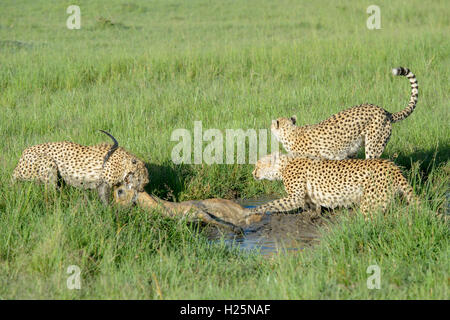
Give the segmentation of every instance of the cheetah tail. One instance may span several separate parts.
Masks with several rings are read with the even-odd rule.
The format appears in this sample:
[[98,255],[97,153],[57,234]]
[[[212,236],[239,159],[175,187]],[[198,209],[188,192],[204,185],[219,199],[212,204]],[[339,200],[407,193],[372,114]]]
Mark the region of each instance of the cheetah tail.
[[392,72],[394,75],[401,76],[405,76],[409,79],[411,86],[411,94],[410,101],[407,107],[403,110],[392,114],[392,122],[397,122],[402,120],[408,117],[414,110],[416,106],[418,98],[418,85],[417,80],[415,76],[408,68],[399,67],[393,69]]
[[103,130],[99,130],[107,135],[112,139],[114,144],[113,144],[108,152],[105,156],[104,158],[103,165],[104,166],[106,162],[107,162],[110,157],[118,147],[119,146],[117,141],[112,135],[107,132]]

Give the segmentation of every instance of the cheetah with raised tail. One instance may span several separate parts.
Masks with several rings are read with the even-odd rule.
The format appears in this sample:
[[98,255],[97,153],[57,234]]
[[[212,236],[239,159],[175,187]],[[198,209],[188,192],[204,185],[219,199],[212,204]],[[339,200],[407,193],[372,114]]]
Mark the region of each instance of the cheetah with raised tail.
[[272,132],[288,153],[299,156],[320,159],[340,160],[350,158],[354,158],[361,147],[365,145],[365,159],[379,158],[383,152],[391,134],[392,124],[408,117],[416,107],[418,96],[418,85],[415,75],[407,68],[400,67],[392,70],[394,75],[405,76],[409,79],[411,86],[411,97],[408,106],[402,111],[395,113],[391,113],[378,106],[370,104],[364,104],[344,110],[317,124],[299,127],[295,125],[297,120],[295,116],[288,118],[280,118],[272,121],[271,128]]
[[415,198],[412,188],[397,166],[389,160],[379,159],[363,159],[329,160],[303,158],[275,153],[266,156],[257,161],[253,173],[254,179],[282,180],[288,196],[251,209],[248,215],[255,214],[262,214],[266,212],[285,212],[311,205],[315,206],[318,211],[322,206],[333,209],[337,207],[348,207],[355,204],[360,206],[360,210],[366,215],[372,210],[385,210],[395,194],[402,194],[410,202]]
[[145,163],[118,145],[117,140],[110,134],[101,130],[113,140],[114,144],[100,144],[92,146],[85,146],[66,141],[46,143],[32,146],[24,150],[20,159],[13,173],[13,180],[22,180],[35,181],[57,187],[59,177],[69,185],[85,189],[96,189],[103,203],[108,205],[112,187],[124,184],[129,188],[135,189],[140,192],[149,181],[147,169]]

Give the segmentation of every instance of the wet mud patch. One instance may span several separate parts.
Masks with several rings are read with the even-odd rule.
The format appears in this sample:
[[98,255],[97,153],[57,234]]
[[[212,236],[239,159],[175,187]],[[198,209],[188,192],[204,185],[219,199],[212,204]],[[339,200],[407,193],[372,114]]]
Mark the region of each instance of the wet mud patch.
[[[284,213],[266,214],[262,220],[244,229],[244,234],[238,235],[231,233],[225,233],[215,228],[207,228],[206,231],[209,238],[212,242],[224,241],[226,245],[232,246],[236,246],[245,251],[253,251],[265,255],[269,255],[281,252],[298,251],[312,246],[316,244],[320,241],[321,229],[327,229],[335,220],[333,212],[323,212],[319,215],[314,211],[299,211],[294,213]],[[267,198],[262,200],[256,200],[240,202],[243,206],[252,207],[267,202]]]

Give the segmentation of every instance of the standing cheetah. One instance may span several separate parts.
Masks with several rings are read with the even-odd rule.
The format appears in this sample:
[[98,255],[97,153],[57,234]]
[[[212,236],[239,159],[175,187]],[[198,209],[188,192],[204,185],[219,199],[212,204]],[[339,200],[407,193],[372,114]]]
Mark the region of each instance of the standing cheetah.
[[418,85],[415,75],[406,68],[400,67],[392,70],[394,75],[405,76],[409,79],[411,86],[411,97],[408,106],[402,111],[395,113],[391,113],[378,106],[370,104],[364,104],[344,110],[317,124],[299,127],[295,126],[297,120],[295,116],[288,118],[280,118],[272,121],[271,129],[276,138],[280,141],[288,153],[311,158],[337,160],[355,157],[359,149],[364,145],[366,159],[380,157],[390,137],[393,123],[403,120],[411,114],[416,106],[418,95]]
[[100,144],[92,146],[85,146],[66,141],[46,143],[32,146],[24,150],[20,159],[13,173],[13,180],[29,180],[36,181],[57,187],[59,176],[68,184],[85,189],[96,189],[104,205],[109,202],[112,187],[123,184],[140,192],[148,182],[148,173],[145,163],[118,145],[114,137],[107,132],[102,131],[113,139],[114,144]]
[[251,209],[248,215],[257,213],[261,214],[267,211],[284,212],[299,208],[303,208],[307,205],[314,205],[318,211],[321,206],[333,208],[340,206],[347,207],[353,204],[359,204],[361,211],[366,215],[372,210],[380,209],[384,211],[395,194],[399,193],[405,196],[409,204],[414,197],[412,188],[402,174],[399,168],[390,161],[382,159],[362,159],[330,160],[302,158],[276,153],[266,156],[257,161],[253,173],[254,179],[282,180],[288,194],[286,198],[275,200],[261,206]]

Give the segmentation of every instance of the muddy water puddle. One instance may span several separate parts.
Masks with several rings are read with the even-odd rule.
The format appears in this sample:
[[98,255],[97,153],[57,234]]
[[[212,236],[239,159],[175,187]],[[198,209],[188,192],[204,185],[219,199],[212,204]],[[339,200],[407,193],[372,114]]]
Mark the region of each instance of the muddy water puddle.
[[[223,241],[230,246],[236,245],[241,249],[245,251],[254,251],[264,255],[269,255],[280,252],[298,251],[318,243],[319,239],[319,227],[324,225],[329,220],[318,216],[311,212],[306,211],[296,213],[266,214],[261,221],[252,225],[245,229],[243,235],[237,235],[233,233],[222,233],[217,230],[211,230],[209,236],[210,240],[215,241]],[[244,207],[251,208],[266,203],[275,198],[262,198],[258,199],[244,199],[236,201]]]

